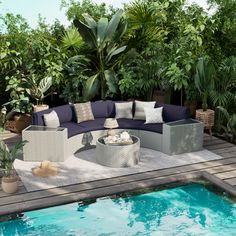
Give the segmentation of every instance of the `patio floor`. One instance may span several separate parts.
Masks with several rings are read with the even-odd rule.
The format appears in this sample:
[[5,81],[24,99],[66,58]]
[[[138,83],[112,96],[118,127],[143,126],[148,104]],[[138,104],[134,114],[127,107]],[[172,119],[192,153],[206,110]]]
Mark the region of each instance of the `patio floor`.
[[[134,174],[102,180],[93,181],[61,187],[44,190],[29,192],[27,192],[21,181],[17,194],[12,195],[6,194],[0,189],[0,216],[14,213],[18,213],[35,209],[77,201],[114,194],[118,192],[130,191],[135,189],[161,185],[195,178],[202,177],[220,186],[224,189],[230,192],[236,196],[236,146],[232,144],[214,137],[204,134],[204,148],[205,148],[223,157],[223,159],[210,161],[170,168]],[[9,147],[21,139],[19,135],[8,133],[2,133],[0,138],[5,140]]]

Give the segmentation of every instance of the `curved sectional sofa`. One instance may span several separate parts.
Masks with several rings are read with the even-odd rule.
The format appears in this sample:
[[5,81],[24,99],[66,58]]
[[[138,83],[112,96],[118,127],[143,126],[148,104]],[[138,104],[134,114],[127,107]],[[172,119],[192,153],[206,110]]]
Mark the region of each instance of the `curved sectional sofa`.
[[[93,120],[85,121],[78,124],[76,121],[76,117],[73,104],[63,105],[39,112],[33,113],[31,125],[44,126],[44,122],[43,115],[49,113],[54,110],[58,115],[61,127],[67,128],[66,155],[71,155],[79,150],[83,150],[90,147],[94,147],[98,138],[106,134],[106,130],[104,127],[105,118],[111,118],[115,117],[115,101],[108,100],[106,101],[99,101],[91,102],[92,111],[95,119]],[[190,119],[190,112],[187,108],[179,106],[167,104],[161,104],[156,101],[155,107],[163,107],[163,117],[164,123],[146,124],[144,120],[124,119],[126,118],[117,119],[119,126],[118,130],[126,130],[140,138],[141,146],[144,147],[160,151],[164,151],[165,130],[163,130],[163,126],[169,122]],[[133,114],[135,110],[135,103],[133,103]]]

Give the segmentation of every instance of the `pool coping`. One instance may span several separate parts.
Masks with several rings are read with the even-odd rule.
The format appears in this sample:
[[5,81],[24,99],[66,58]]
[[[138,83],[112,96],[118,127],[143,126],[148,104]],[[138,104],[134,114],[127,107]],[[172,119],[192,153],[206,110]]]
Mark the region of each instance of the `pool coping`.
[[[175,174],[170,176],[162,177],[155,177],[128,182],[119,183],[113,183],[111,178],[111,184],[106,186],[91,187],[83,190],[72,193],[68,196],[63,195],[63,196],[52,197],[49,202],[48,198],[41,198],[40,204],[34,205],[34,201],[30,204],[23,201],[17,205],[17,207],[13,210],[9,210],[9,208],[1,209],[0,216],[0,223],[6,216],[13,215],[39,209],[50,207],[82,201],[98,198],[131,191],[140,190],[140,189],[157,187],[170,184],[181,182],[189,182],[201,179],[206,180],[236,197],[236,189],[229,184],[225,182],[219,178],[211,174],[206,171],[197,171],[192,173],[187,173]],[[44,191],[51,191],[49,189]]]

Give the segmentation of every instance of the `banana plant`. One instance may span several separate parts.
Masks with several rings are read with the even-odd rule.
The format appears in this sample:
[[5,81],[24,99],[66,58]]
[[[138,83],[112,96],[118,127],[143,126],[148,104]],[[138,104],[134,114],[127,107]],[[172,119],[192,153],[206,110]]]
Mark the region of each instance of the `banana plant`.
[[203,111],[206,111],[207,110],[207,106],[208,98],[210,93],[214,88],[214,81],[216,74],[214,65],[210,59],[206,57],[202,57],[200,58],[199,58],[197,63],[196,66],[196,73],[194,77],[195,83],[195,84],[200,94],[202,101],[202,105]]
[[93,55],[93,65],[95,68],[96,73],[95,73],[87,80],[84,88],[83,95],[86,100],[90,99],[98,93],[100,88],[101,94],[101,98],[104,99],[106,98],[108,92],[116,93],[118,91],[118,87],[116,75],[114,68],[119,62],[119,58],[126,48],[126,46],[121,46],[120,41],[126,30],[127,26],[126,20],[122,20],[123,10],[118,10],[113,16],[110,21],[106,18],[100,18],[97,23],[90,15],[86,14],[83,15],[85,22],[83,22],[77,19],[74,20],[74,24],[84,41],[91,50]]
[[46,96],[45,94],[49,89],[52,85],[52,77],[46,77],[40,80],[38,80],[34,74],[23,81],[27,84],[27,90],[26,90],[31,97],[36,100],[36,105],[40,105],[43,104],[43,100],[48,96],[52,94],[56,94],[54,92],[50,93],[49,92]]

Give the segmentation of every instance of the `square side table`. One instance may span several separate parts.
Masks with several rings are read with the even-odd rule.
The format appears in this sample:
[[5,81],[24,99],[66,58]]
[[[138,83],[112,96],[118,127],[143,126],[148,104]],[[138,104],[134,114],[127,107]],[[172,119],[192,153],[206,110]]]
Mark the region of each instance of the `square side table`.
[[187,119],[185,120],[181,120],[167,123],[163,124],[163,134],[162,151],[166,154],[171,155],[184,153],[189,152],[198,151],[202,149],[203,143],[203,139],[204,125],[202,122],[192,119]]
[[62,162],[66,160],[67,156],[67,148],[66,144],[67,140],[67,129],[59,127],[55,128],[52,128],[44,126],[36,126],[32,125],[25,129],[22,133],[22,139],[29,141],[23,148],[24,157],[24,161],[39,161],[48,160],[54,162]]

